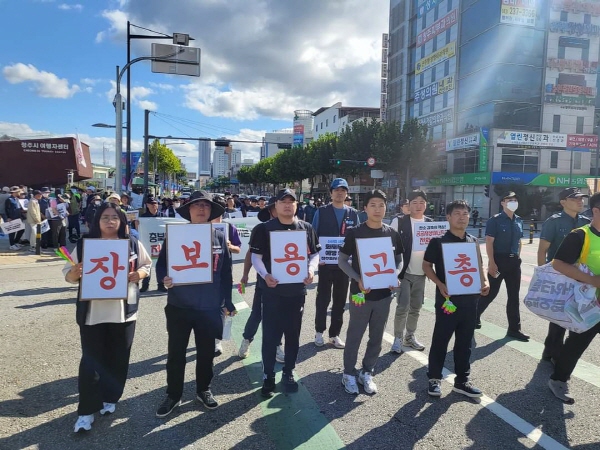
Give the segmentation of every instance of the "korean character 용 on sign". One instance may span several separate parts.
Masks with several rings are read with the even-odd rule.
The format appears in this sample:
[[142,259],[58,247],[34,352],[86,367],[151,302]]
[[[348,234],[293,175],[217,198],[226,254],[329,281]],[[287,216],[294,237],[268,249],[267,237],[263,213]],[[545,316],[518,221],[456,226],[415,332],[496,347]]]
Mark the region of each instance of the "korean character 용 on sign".
[[294,231],[274,231],[270,233],[271,267],[271,275],[277,280],[279,284],[285,284],[302,283],[308,275],[308,258],[307,233],[304,229]]
[[299,255],[299,249],[297,244],[293,243],[287,243],[284,248],[285,253],[283,258],[274,258],[274,261],[278,263],[283,263],[285,266],[285,270],[289,275],[294,276],[299,274],[301,269],[299,264],[295,261],[306,261],[306,257]]

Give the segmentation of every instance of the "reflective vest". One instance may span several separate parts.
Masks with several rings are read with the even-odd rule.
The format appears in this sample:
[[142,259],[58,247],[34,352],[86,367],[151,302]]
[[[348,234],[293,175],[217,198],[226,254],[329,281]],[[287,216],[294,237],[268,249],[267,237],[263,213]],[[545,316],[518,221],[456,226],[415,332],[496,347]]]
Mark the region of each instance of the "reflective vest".
[[595,275],[600,275],[600,237],[596,236],[591,230],[589,224],[579,228],[584,231],[585,235],[584,240],[584,244],[580,255],[579,262],[586,264]]

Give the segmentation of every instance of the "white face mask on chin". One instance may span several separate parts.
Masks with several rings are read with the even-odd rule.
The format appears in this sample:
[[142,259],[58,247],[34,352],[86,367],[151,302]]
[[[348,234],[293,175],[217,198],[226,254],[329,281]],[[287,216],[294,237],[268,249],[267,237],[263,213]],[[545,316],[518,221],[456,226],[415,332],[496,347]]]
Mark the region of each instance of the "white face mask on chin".
[[519,204],[518,201],[509,201],[506,206],[509,211],[515,212],[518,208]]

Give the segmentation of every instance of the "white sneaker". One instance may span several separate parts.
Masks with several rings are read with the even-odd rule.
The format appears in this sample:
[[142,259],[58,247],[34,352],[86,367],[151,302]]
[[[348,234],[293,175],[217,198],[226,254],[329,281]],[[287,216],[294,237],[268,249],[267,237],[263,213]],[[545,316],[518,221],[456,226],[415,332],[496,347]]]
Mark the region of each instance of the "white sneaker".
[[426,347],[420,343],[415,337],[414,334],[408,334],[404,336],[403,344],[405,347],[409,347],[419,351],[423,351]]
[[215,349],[214,353],[215,357],[222,355],[223,349],[221,340],[215,339]]
[[373,394],[377,393],[377,387],[370,372],[364,372],[362,369],[359,373],[358,381],[364,388],[365,392],[369,394]]
[[19,250],[20,246],[19,248],[15,243],[14,245],[10,246],[9,247],[10,250]]
[[395,337],[394,342],[391,348],[391,351],[396,353],[401,354],[403,353],[402,346],[402,338]]
[[281,344],[277,346],[276,357],[276,361],[280,363],[285,363],[285,354],[283,346]]
[[314,342],[317,347],[321,347],[325,344],[324,343],[323,333],[316,332],[318,333],[315,334],[315,338]]
[[36,247],[30,247],[30,252],[35,253],[36,251]]
[[358,386],[356,382],[356,377],[351,375],[345,374],[343,374],[342,383],[343,387],[344,386],[346,393],[355,395],[359,394],[359,391]]
[[251,341],[247,339],[243,339],[243,340],[240,346],[238,353],[239,358],[244,359],[248,357],[249,355],[249,350],[251,343]]
[[329,338],[329,343],[333,345],[336,348],[340,349],[344,349],[345,347],[345,343],[338,337],[340,336],[337,336]]
[[22,247],[24,246],[18,243],[17,243],[13,245],[17,247],[17,249],[23,248]]
[[103,402],[103,408],[99,411],[101,415],[109,414],[113,414],[115,412],[116,404],[114,403],[109,403]]
[[89,431],[91,430],[92,424],[94,421],[94,416],[93,414],[91,415],[83,415],[79,416],[77,421],[74,427],[74,432],[76,433],[80,431],[80,430]]

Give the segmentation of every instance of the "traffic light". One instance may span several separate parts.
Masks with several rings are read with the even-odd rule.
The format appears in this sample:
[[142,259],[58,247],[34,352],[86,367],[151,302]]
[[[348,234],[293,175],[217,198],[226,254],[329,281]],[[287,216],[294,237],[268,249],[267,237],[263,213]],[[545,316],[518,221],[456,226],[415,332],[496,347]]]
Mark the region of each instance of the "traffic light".
[[160,182],[160,178],[158,173],[156,174],[154,174],[154,182],[155,184],[159,184]]
[[485,186],[484,189],[484,195],[487,197],[489,197],[489,186]]
[[339,160],[336,160],[336,165],[341,165],[341,160],[337,159]]

